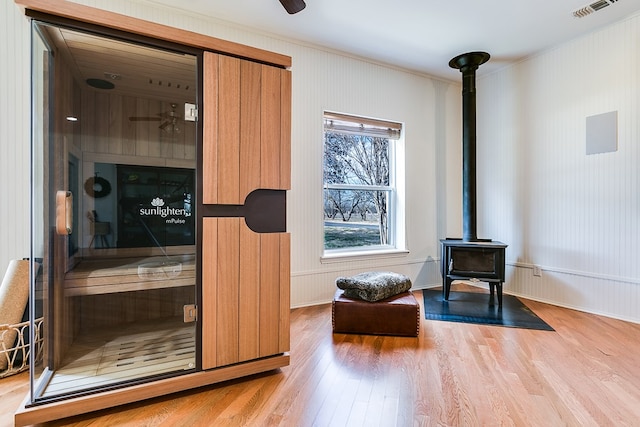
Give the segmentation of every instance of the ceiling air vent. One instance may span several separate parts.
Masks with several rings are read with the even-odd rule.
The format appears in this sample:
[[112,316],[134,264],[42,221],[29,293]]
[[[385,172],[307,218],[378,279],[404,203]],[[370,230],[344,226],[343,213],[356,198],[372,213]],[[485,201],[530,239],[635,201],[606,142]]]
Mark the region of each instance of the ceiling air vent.
[[573,16],[577,18],[581,18],[585,17],[590,14],[600,10],[617,2],[619,0],[599,0],[592,3],[582,7],[572,12]]

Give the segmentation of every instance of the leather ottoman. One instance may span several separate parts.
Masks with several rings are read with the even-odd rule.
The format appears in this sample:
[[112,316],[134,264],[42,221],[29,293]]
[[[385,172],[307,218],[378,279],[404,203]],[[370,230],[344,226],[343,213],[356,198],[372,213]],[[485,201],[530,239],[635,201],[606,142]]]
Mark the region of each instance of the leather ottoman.
[[372,302],[347,297],[343,295],[343,290],[337,289],[332,304],[332,321],[334,333],[406,336],[414,337],[418,336],[420,321],[420,310],[419,305],[411,291],[401,293],[383,300]]

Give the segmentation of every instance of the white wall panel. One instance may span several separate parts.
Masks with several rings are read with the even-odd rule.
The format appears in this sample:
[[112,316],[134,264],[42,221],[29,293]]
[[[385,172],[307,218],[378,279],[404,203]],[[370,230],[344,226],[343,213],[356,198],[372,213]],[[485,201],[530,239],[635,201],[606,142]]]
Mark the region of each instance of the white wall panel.
[[[640,183],[637,165],[640,161],[639,108],[640,18],[637,16],[548,51],[478,80],[478,128],[479,234],[509,243],[507,258],[511,266],[506,291],[524,296],[578,309],[640,322],[640,272],[638,260],[640,253]],[[610,111],[618,111],[618,148],[616,152],[586,155],[586,117]],[[533,277],[531,267],[534,263],[543,267],[543,277]]]
[[3,275],[10,260],[29,257],[30,246],[29,239],[30,139],[30,105],[29,101],[30,73],[30,32],[28,22],[11,0],[0,3],[0,56],[3,60],[0,72],[0,178],[1,185],[0,210],[0,279]]

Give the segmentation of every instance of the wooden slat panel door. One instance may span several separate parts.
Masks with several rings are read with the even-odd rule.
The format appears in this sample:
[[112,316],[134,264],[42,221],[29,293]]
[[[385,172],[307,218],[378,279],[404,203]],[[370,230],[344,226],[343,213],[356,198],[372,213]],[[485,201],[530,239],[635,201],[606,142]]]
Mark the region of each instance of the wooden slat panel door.
[[218,204],[242,204],[239,192],[240,175],[242,168],[240,162],[240,135],[241,129],[240,106],[241,95],[240,88],[240,59],[220,55],[218,74],[219,85],[218,100],[218,122],[217,129],[218,133],[217,146],[218,155],[217,174],[217,182]]
[[205,56],[204,115],[203,177],[204,186],[203,204],[243,204],[247,195],[257,189],[290,190],[290,156],[291,76],[289,71],[236,58],[206,52]]
[[216,271],[217,275],[215,279],[217,296],[215,313],[217,349],[216,358],[218,366],[222,366],[239,362],[239,289],[240,257],[239,249],[240,218],[217,218],[218,229],[217,234],[217,242],[210,243],[218,246],[217,259],[211,261],[217,263]]
[[267,188],[261,185],[260,176],[262,168],[267,167],[261,160],[260,152],[261,148],[261,130],[262,118],[261,114],[262,102],[261,94],[262,78],[262,70],[265,66],[244,60],[241,65],[241,87],[240,132],[241,143],[240,148],[240,167],[241,171],[239,193],[239,203],[243,203],[247,195],[252,191],[259,188]]
[[216,309],[218,304],[217,299],[217,292],[218,282],[217,278],[218,238],[218,218],[203,218],[202,231],[202,300],[199,306],[200,319],[202,326],[202,363],[203,369],[207,369],[212,368],[218,365],[217,354],[217,332]]
[[248,229],[242,218],[203,218],[203,270],[202,274],[203,288],[202,314],[203,342],[203,368],[208,369],[282,353],[289,351],[289,233],[256,233]]
[[239,343],[239,361],[245,361],[260,357],[259,339],[261,326],[259,316],[260,301],[261,275],[260,264],[261,254],[260,245],[261,235],[253,232],[242,222],[240,229],[240,257],[239,298],[238,302],[239,310],[239,328],[240,332]]
[[280,257],[279,261],[280,265],[279,280],[279,307],[280,311],[279,316],[279,344],[278,353],[287,353],[290,349],[290,282],[291,272],[290,257],[291,237],[289,233],[279,233],[280,243],[279,247],[280,253]]
[[203,177],[203,204],[240,204],[239,192],[240,164],[240,59],[210,53],[206,53],[204,58],[205,74],[205,81],[203,98],[204,106]]
[[261,87],[261,99],[262,103],[261,114],[262,118],[261,123],[261,144],[260,149],[261,163],[264,167],[261,170],[261,188],[280,189],[280,149],[281,143],[280,136],[281,98],[280,93],[281,89],[280,70],[272,67],[264,67],[262,76],[263,78],[263,83]]
[[218,118],[217,114],[218,108],[218,99],[219,85],[218,72],[220,55],[205,52],[203,60],[204,77],[203,94],[203,112],[202,116],[203,124],[202,171],[203,180],[202,191],[202,200],[203,204],[218,204],[217,194],[218,136]]
[[261,253],[260,266],[260,287],[259,291],[260,305],[259,309],[260,357],[264,357],[289,351],[289,323],[290,301],[290,235],[286,233],[270,233],[261,235],[260,249]]
[[[248,228],[243,218],[207,217],[203,221],[202,299],[201,303],[202,339],[202,367],[208,369],[283,353],[289,351],[290,260],[290,237],[288,233],[256,233]],[[289,71],[253,62],[211,53],[204,54],[203,174],[203,205],[243,205],[248,194],[257,189],[286,190],[290,188],[290,148],[291,80]]]
[[291,72],[287,70],[280,70],[280,90],[281,88],[280,112],[280,189],[287,190],[291,190],[291,118],[292,114],[291,99],[292,95],[291,80]]

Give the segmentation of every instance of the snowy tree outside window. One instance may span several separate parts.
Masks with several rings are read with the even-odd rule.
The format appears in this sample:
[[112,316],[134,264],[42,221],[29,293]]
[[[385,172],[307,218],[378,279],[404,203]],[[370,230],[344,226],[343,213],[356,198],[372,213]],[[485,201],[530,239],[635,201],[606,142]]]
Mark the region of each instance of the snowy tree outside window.
[[401,124],[333,113],[325,113],[324,122],[324,201],[323,205],[324,231],[324,251],[373,249],[394,247],[393,213],[395,200],[394,157],[394,143],[400,136]]

